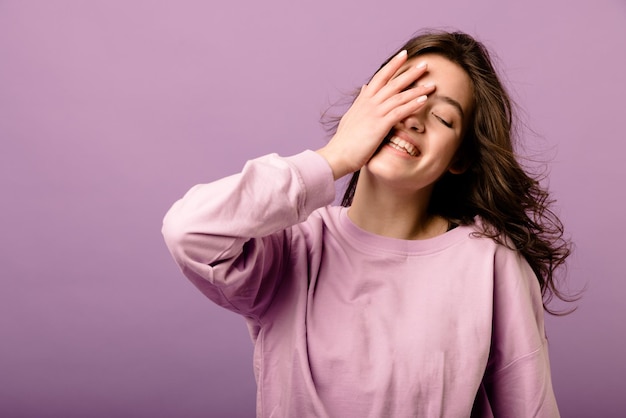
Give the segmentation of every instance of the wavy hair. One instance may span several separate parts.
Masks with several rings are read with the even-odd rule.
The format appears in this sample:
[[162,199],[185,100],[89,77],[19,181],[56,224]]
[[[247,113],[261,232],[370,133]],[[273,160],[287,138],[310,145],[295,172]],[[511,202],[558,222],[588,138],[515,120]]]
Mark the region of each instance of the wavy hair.
[[[406,49],[409,59],[428,53],[438,54],[458,65],[469,75],[473,90],[473,112],[460,148],[460,158],[467,169],[461,174],[446,173],[434,186],[429,209],[430,213],[440,215],[452,223],[462,225],[473,224],[477,215],[483,220],[481,230],[478,235],[488,237],[521,253],[529,263],[539,282],[542,293],[544,309],[551,314],[564,314],[551,310],[547,306],[554,296],[568,302],[576,299],[564,294],[557,286],[556,272],[564,263],[571,251],[571,243],[564,238],[564,228],[558,217],[550,208],[553,202],[548,191],[541,186],[539,177],[528,174],[519,163],[514,147],[515,138],[512,100],[497,74],[488,51],[484,45],[465,33],[428,31],[411,39],[382,64],[381,68],[400,51]],[[357,170],[348,183],[341,206],[351,206],[359,175]],[[339,119],[324,114],[323,121],[328,127],[328,132],[335,133]]]

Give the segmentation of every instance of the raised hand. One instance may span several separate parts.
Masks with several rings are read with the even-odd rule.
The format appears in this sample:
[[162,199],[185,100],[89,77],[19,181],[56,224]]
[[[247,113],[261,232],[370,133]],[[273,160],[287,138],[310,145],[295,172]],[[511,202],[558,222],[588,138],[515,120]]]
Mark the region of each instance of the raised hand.
[[426,64],[418,61],[417,65],[413,65],[399,75],[394,76],[407,60],[407,51],[401,51],[376,73],[369,83],[363,86],[359,94],[352,105],[342,118],[338,126],[337,132],[325,146],[317,151],[321,155],[329,162],[335,179],[358,170],[367,163],[394,125],[420,109],[424,104],[428,94],[435,90],[435,86],[419,85],[413,88],[408,88],[418,80],[427,70]]

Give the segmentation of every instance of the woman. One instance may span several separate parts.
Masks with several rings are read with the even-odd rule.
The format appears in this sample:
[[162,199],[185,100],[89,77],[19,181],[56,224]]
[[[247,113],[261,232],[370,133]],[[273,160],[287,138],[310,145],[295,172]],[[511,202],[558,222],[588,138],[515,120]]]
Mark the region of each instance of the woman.
[[[258,417],[372,417],[559,416],[552,388],[543,318],[543,300],[557,293],[553,273],[569,254],[558,219],[547,209],[547,194],[516,162],[511,139],[511,104],[482,45],[464,33],[427,33],[411,39],[363,86],[326,147],[285,158],[273,154],[248,162],[241,173],[191,189],[165,216],[163,231],[168,247],[185,275],[213,301],[245,317],[255,344],[254,368],[258,386],[257,411]],[[354,172],[342,207],[329,206],[334,198],[334,180]]]

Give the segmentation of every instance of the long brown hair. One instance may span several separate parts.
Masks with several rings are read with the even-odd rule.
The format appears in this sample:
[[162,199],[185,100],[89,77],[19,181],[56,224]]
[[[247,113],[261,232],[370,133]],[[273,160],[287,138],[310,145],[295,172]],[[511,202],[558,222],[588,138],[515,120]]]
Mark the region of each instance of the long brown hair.
[[[546,306],[554,296],[565,301],[573,300],[557,288],[555,271],[563,265],[571,250],[571,243],[563,238],[564,228],[558,217],[550,208],[552,201],[548,191],[541,187],[539,178],[528,174],[520,165],[514,149],[513,103],[495,70],[489,53],[484,45],[465,33],[457,32],[435,32],[431,31],[412,38],[389,58],[381,67],[400,51],[406,49],[409,59],[428,53],[438,54],[457,64],[470,76],[473,90],[473,113],[460,149],[461,162],[468,168],[461,174],[447,173],[435,184],[429,207],[430,213],[440,215],[452,223],[463,225],[473,224],[477,215],[483,220],[480,235],[488,237],[521,253],[529,263],[539,282],[546,312],[557,314]],[[344,194],[342,206],[351,206],[359,174],[358,170],[353,175]],[[329,122],[333,125],[329,130],[334,133],[338,119]]]

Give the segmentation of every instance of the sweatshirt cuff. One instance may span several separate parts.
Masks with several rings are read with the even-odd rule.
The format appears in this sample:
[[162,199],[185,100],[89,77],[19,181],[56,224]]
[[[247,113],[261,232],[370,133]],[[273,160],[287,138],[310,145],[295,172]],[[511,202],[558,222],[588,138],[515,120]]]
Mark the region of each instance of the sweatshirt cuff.
[[304,187],[305,192],[305,196],[303,204],[303,209],[307,215],[319,208],[331,204],[335,198],[334,178],[331,168],[324,158],[312,150],[307,150],[298,154],[286,158],[288,163],[295,168]]

